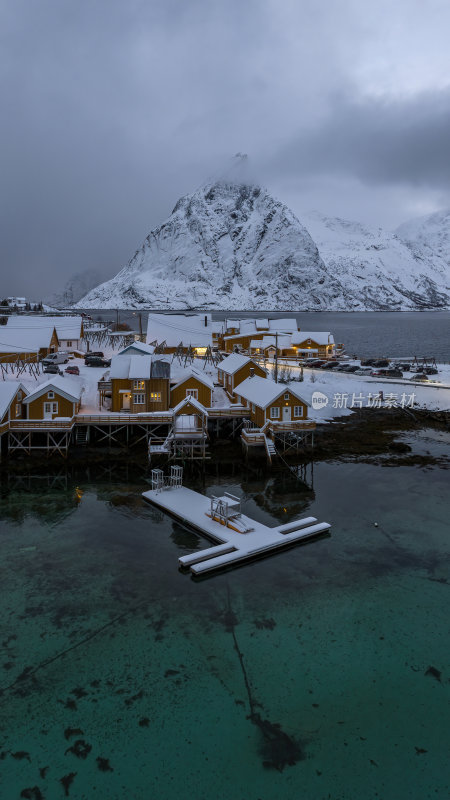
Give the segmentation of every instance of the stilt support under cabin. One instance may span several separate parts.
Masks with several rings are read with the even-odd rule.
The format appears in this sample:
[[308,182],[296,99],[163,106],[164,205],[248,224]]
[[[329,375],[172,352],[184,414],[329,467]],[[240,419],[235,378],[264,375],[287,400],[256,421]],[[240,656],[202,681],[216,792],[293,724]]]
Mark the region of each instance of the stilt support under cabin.
[[189,569],[195,575],[202,575],[215,570],[233,566],[241,562],[268,555],[275,551],[303,540],[310,539],[328,533],[331,526],[327,522],[319,523],[315,517],[309,517],[271,528],[241,513],[239,498],[226,493],[223,497],[207,497],[189,489],[164,477],[161,470],[152,470],[152,490],[143,493],[143,498],[151,504],[164,511],[181,523],[200,532],[218,544],[212,547],[183,556],[178,559],[180,567]]

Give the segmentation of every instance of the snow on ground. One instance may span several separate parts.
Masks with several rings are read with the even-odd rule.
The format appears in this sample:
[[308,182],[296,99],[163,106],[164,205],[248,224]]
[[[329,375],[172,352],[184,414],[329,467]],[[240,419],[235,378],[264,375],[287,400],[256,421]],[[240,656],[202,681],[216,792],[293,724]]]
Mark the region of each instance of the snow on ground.
[[[328,422],[334,418],[347,416],[359,408],[376,407],[392,407],[404,405],[409,408],[450,411],[450,364],[438,364],[439,374],[431,377],[425,385],[409,380],[410,374],[405,372],[403,379],[375,378],[328,370],[304,368],[304,379],[301,383],[294,378],[300,375],[300,367],[289,365],[292,389],[312,405],[308,416],[318,422]],[[81,375],[67,375],[67,379],[83,387],[81,414],[99,414],[97,385],[100,379],[109,375],[109,368],[86,367],[82,358],[72,358],[67,366],[61,363],[60,368],[64,375],[68,365],[77,365]],[[171,363],[171,380],[175,380],[191,366],[211,378],[217,383],[217,370],[210,363],[203,369],[204,361],[196,358],[191,365],[184,366],[170,356],[160,356]],[[51,374],[41,373],[37,379],[24,373],[18,378],[28,391],[33,391],[41,384],[52,378]],[[231,406],[229,398],[221,387],[214,386],[213,407],[223,408]],[[7,374],[6,380],[16,380],[16,375]],[[379,398],[383,392],[383,401]]]
[[[411,373],[404,373],[404,378],[398,380],[380,377],[358,376],[351,373],[335,372],[331,370],[325,370],[304,368],[304,382],[293,381],[291,387],[316,407],[310,407],[309,417],[319,422],[325,422],[337,417],[346,416],[359,408],[380,407],[396,407],[416,408],[450,411],[450,365],[438,365],[439,375],[430,376],[430,380],[424,384],[409,380]],[[300,367],[290,368],[291,378],[300,374]],[[319,392],[323,398],[318,397]]]

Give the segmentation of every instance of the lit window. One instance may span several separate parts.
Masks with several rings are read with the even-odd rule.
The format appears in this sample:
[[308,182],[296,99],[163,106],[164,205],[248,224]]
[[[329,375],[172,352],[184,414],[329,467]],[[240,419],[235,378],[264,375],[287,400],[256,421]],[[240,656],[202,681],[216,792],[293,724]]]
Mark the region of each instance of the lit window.
[[280,414],[280,410],[279,407],[271,407],[270,412],[270,416],[272,419],[279,418]]
[[54,393],[53,391],[49,391],[47,396],[48,396],[49,399],[53,399],[54,397]]
[[303,407],[301,406],[295,406],[294,409],[294,417],[303,417]]
[[16,417],[20,417],[22,412],[22,407],[21,403],[17,403],[15,407],[15,415]]
[[143,380],[134,380],[133,383],[133,389],[137,391],[141,391],[145,389],[145,381]]
[[192,397],[196,399],[198,399],[198,389],[187,389],[186,392],[186,397]]
[[133,403],[136,404],[145,404],[145,394],[143,393],[137,393],[139,394],[134,394],[133,399]]
[[161,392],[150,392],[150,401],[153,402],[161,402]]

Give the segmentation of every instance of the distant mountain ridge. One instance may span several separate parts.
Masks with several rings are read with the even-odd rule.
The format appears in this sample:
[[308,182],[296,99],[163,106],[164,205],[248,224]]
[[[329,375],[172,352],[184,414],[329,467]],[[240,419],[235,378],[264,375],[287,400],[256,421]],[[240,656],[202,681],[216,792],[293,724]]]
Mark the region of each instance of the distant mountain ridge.
[[182,309],[205,308],[227,310],[391,310],[450,308],[449,264],[443,254],[448,240],[435,234],[433,242],[441,241],[441,255],[421,241],[426,237],[426,225],[423,221],[416,229],[411,221],[408,235],[367,228],[359,223],[326,217],[317,213],[305,216],[303,225],[290,209],[259,186],[241,182],[219,181],[205,186],[179,200],[167,221],[150,233],[130,261],[115,277],[91,290],[75,304],[75,308],[125,308]]

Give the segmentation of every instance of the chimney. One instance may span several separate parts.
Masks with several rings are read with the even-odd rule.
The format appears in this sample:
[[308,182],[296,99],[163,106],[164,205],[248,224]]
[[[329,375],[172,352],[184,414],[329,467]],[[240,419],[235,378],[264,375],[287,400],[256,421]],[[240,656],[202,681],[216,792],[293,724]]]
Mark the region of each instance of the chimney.
[[207,327],[208,323],[208,319],[207,315],[205,315],[204,320],[205,327]]
[[253,378],[255,373],[254,374],[254,369],[255,368],[251,367],[249,373],[249,378]]

